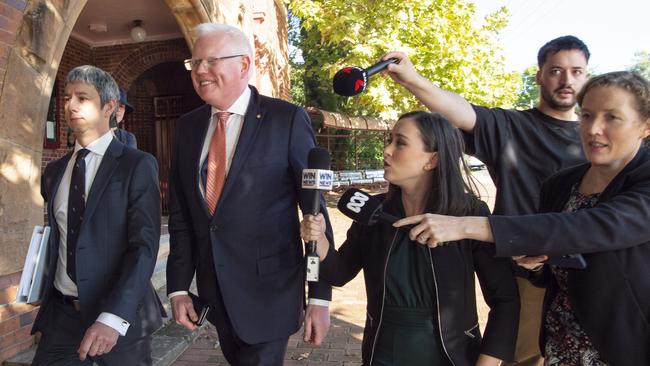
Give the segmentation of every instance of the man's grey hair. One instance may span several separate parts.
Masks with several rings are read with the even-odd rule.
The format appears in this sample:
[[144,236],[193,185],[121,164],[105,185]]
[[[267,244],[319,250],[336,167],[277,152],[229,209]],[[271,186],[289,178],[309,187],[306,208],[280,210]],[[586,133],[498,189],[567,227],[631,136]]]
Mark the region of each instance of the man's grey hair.
[[66,79],[66,84],[81,82],[94,86],[100,97],[101,108],[102,107],[111,100],[119,101],[119,88],[113,77],[107,72],[94,66],[89,65],[77,66],[69,72]]
[[230,25],[217,23],[203,23],[198,25],[193,29],[193,33],[196,39],[206,36],[216,34],[226,36],[229,41],[228,43],[238,52],[248,55],[252,61],[253,55],[253,50],[249,40],[245,33],[238,28]]

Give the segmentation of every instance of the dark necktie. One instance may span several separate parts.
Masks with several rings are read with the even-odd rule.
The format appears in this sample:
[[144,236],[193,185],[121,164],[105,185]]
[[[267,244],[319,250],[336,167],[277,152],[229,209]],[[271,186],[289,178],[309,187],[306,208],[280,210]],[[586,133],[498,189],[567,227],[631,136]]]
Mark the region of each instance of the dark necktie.
[[72,172],[71,179],[68,202],[67,219],[67,239],[66,243],[67,249],[67,261],[66,270],[68,275],[76,285],[76,244],[83,217],[85,206],[85,184],[86,164],[84,158],[90,151],[86,149],[80,149],[77,153],[76,160]]

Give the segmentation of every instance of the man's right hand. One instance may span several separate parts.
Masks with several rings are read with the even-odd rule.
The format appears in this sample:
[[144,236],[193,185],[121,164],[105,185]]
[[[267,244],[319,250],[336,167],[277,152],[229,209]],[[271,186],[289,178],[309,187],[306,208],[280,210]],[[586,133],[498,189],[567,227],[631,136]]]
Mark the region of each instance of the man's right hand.
[[476,124],[477,117],[472,105],[461,96],[453,92],[441,89],[428,80],[423,76],[419,74],[410,59],[403,52],[391,52],[384,55],[381,59],[382,61],[392,58],[398,59],[397,63],[388,64],[381,74],[390,76],[394,81],[403,86],[431,111],[443,114],[455,127],[467,132],[472,132]]
[[171,303],[173,316],[176,323],[185,327],[190,330],[194,330],[196,326],[195,322],[198,320],[198,316],[195,311],[192,301],[189,295],[177,295],[170,298]]
[[418,79],[422,78],[418,73],[409,58],[403,52],[391,52],[384,55],[381,59],[383,61],[392,58],[398,59],[396,63],[389,64],[381,73],[383,75],[388,75],[396,82],[407,87],[417,83]]

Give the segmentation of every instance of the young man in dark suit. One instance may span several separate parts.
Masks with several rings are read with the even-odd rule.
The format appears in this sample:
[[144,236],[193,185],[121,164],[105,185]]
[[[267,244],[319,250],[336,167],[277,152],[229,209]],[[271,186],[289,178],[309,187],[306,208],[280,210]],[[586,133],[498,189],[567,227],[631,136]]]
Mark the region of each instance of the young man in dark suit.
[[67,75],[64,100],[65,119],[76,135],[74,151],[47,165],[42,178],[42,191],[47,204],[49,224],[53,230],[49,240],[48,267],[43,302],[31,332],[41,331],[42,335],[33,363],[37,365],[92,365],[93,361],[102,365],[151,365],[151,333],[162,325],[160,302],[150,281],[159,248],[160,226],[160,200],[156,159],[150,154],[127,148],[113,137],[109,127],[109,118],[114,112],[119,96],[117,85],[111,76],[101,69],[88,65],[75,68]]
[[[208,319],[216,326],[224,356],[233,365],[282,365],[289,336],[300,328],[304,309],[305,270],[302,243],[299,235],[298,204],[304,213],[311,209],[312,194],[301,189],[301,174],[307,163],[308,153],[315,143],[309,118],[302,108],[284,101],[260,95],[248,82],[252,73],[254,59],[249,40],[238,28],[220,24],[201,24],[195,31],[197,35],[190,60],[185,60],[196,92],[207,104],[181,117],[175,132],[170,177],[170,252],[167,269],[167,284],[175,321],[193,330],[197,315],[187,292],[195,274],[200,300],[212,306]],[[305,340],[319,345],[329,328],[328,304],[331,297],[331,286],[319,282],[309,284],[309,302],[305,314]]]

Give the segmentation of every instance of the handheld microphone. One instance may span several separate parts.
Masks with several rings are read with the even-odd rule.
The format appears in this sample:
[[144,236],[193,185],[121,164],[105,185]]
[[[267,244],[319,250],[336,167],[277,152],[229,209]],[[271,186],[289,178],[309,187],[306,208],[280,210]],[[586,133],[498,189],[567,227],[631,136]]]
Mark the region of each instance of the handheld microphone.
[[341,197],[337,205],[338,208],[343,214],[357,222],[364,225],[373,225],[378,221],[382,221],[391,224],[400,219],[382,211],[382,204],[380,200],[356,188],[352,188],[347,190]]
[[[320,191],[328,191],[332,189],[333,183],[333,173],[330,169],[330,156],[327,150],[319,147],[315,147],[310,150],[308,157],[308,169],[303,169],[302,176],[302,189],[313,189],[313,199],[311,208],[311,212],[315,217],[320,211]],[[316,241],[310,241],[307,243],[306,268],[306,280],[312,282],[318,281],[320,259],[316,253]]]
[[361,93],[367,88],[368,78],[386,68],[388,64],[398,62],[395,57],[379,62],[365,69],[356,66],[343,68],[336,73],[333,79],[333,88],[335,93],[344,96],[352,96]]

